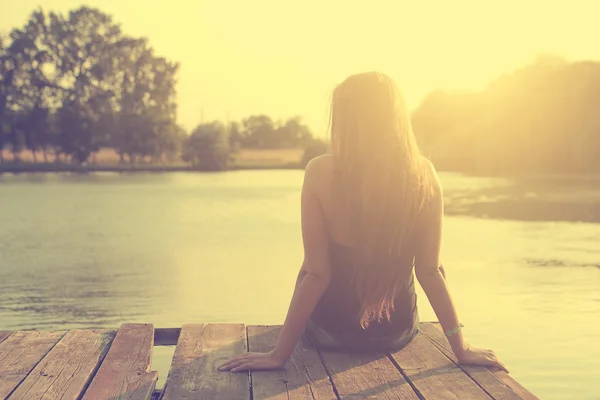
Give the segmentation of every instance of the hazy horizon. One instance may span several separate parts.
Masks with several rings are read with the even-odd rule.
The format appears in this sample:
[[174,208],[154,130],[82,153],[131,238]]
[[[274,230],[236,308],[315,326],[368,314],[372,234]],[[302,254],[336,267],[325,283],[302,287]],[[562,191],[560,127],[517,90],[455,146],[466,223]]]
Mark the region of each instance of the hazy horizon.
[[122,3],[115,0],[91,0],[83,3],[73,0],[24,0],[14,3],[2,0],[0,32],[6,33],[24,24],[32,11],[41,5],[45,11],[66,12],[85,4],[111,14],[127,35],[147,37],[156,54],[181,63],[178,82],[178,121],[188,130],[201,121],[239,119],[252,114],[267,114],[276,119],[300,115],[318,137],[325,135],[329,96],[334,86],[350,74],[367,70],[378,70],[392,76],[402,89],[408,105],[413,110],[431,90],[480,90],[496,77],[533,61],[537,54],[555,54],[571,61],[590,59],[600,60],[600,50],[590,38],[597,36],[600,30],[593,22],[599,6],[590,1],[524,4],[511,0],[497,6],[464,0],[459,6],[438,1],[418,2],[402,5],[389,1],[375,1],[364,7],[334,2],[323,4],[310,0],[297,7],[270,0],[258,0],[251,4],[231,1],[190,3],[179,0],[169,1],[169,6],[133,0]]

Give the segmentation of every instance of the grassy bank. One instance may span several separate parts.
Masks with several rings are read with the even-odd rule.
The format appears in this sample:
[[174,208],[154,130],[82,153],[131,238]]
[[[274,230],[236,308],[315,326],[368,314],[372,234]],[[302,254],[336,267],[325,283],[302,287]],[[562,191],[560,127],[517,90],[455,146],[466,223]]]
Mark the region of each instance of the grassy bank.
[[[4,163],[0,165],[0,173],[24,173],[69,172],[81,173],[94,172],[167,172],[198,171],[189,165],[180,162],[172,163],[162,163],[152,164],[148,162],[143,162],[132,164],[119,162],[119,156],[110,149],[104,149],[94,155],[88,164],[82,166],[64,162],[37,162],[33,160],[43,160],[43,154],[36,154],[36,158],[29,152],[20,154],[18,163],[11,153],[3,152]],[[231,170],[289,169],[301,169],[300,161],[303,154],[303,149],[276,149],[272,150],[254,149],[245,149],[240,151]],[[54,157],[49,157],[52,161]]]

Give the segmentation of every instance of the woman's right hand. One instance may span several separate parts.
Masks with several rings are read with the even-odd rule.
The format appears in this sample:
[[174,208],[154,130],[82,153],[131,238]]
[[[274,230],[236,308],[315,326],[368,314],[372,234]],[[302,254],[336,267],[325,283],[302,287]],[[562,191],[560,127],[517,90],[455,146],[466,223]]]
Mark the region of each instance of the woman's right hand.
[[488,350],[473,348],[469,347],[458,355],[457,356],[458,363],[462,365],[483,366],[490,367],[494,367],[508,373],[508,369],[499,360],[495,354],[492,350]]

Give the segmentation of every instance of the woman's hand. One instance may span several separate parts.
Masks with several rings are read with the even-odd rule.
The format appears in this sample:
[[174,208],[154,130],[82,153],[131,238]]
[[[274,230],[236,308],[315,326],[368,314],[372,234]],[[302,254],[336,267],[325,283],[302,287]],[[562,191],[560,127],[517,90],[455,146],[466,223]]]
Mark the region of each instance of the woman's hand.
[[487,350],[474,348],[470,348],[470,347],[465,350],[459,355],[457,357],[459,364],[464,365],[483,366],[490,367],[494,367],[508,373],[508,369],[499,360],[495,354],[492,350]]
[[285,361],[278,358],[273,352],[263,353],[258,353],[248,352],[234,357],[225,363],[218,367],[219,370],[224,371],[238,372],[256,370],[269,370],[280,369],[285,365]]

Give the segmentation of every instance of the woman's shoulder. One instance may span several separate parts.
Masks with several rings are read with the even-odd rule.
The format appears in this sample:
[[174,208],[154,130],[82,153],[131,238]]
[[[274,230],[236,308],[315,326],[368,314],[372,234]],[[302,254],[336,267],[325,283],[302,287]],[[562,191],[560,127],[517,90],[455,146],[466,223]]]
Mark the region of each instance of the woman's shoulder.
[[434,165],[430,160],[423,156],[421,156],[420,160],[422,169],[426,179],[430,182],[435,192],[441,192],[441,186],[436,169]]
[[316,157],[309,161],[306,167],[305,172],[305,176],[310,179],[317,180],[321,182],[325,182],[331,180],[333,172],[333,157],[329,154],[326,154]]
[[420,162],[423,169],[429,173],[434,175],[437,176],[437,173],[434,164],[427,158],[423,156],[420,157]]
[[306,167],[306,171],[317,172],[317,171],[322,173],[325,172],[331,172],[333,169],[333,159],[331,154],[324,154],[311,159],[308,163]]
[[314,191],[321,197],[327,189],[333,178],[333,161],[330,154],[326,154],[314,158],[309,161],[305,169],[304,186],[310,188]]

